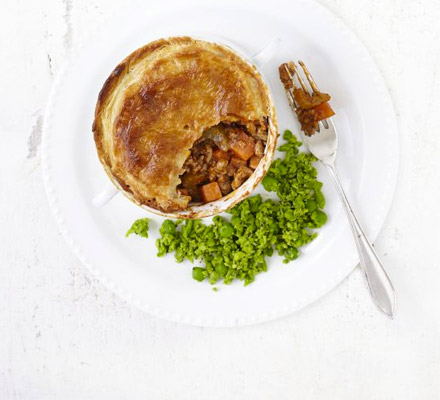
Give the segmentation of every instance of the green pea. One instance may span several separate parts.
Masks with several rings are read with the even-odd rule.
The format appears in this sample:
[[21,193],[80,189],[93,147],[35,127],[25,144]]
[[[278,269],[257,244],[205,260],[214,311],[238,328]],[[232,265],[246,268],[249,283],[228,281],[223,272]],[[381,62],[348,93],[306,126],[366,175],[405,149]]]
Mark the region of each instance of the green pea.
[[228,269],[224,263],[221,263],[215,267],[215,270],[220,277],[224,277],[226,274],[228,270]]
[[316,201],[312,200],[308,200],[307,203],[307,209],[311,212],[316,210],[317,209],[317,205]]
[[139,219],[134,222],[131,227],[126,233],[126,237],[127,237],[133,233],[143,237],[148,238],[149,220],[148,218],[142,218],[144,219]]
[[233,215],[233,218],[232,216],[231,221],[232,225],[236,226],[241,224],[241,220],[239,216],[237,215]]
[[289,209],[289,210],[286,211],[284,215],[287,220],[290,221],[294,221],[295,219],[295,215],[294,211]]
[[294,139],[292,132],[289,130],[285,130],[283,136],[284,140],[288,141]]
[[313,211],[312,218],[314,222],[315,222],[317,227],[324,225],[327,220],[327,215],[322,211],[318,210],[314,212]]
[[209,281],[212,285],[213,284],[219,280],[219,276],[217,272],[215,271],[214,271],[210,273]]
[[[175,259],[177,263],[179,263],[183,262],[183,261],[185,257],[185,256],[181,250],[179,253],[179,248],[175,253]],[[190,258],[189,256],[188,258]]]
[[275,191],[276,189],[277,184],[277,180],[274,178],[270,176],[266,176],[263,180],[262,183],[264,187],[267,191]]
[[234,230],[233,226],[229,223],[224,223],[219,229],[219,233],[220,237],[225,238],[231,237],[233,235],[234,231]]
[[175,234],[176,230],[176,226],[174,222],[170,220],[165,220],[162,224],[160,229],[160,233],[163,235],[167,234],[171,234],[171,235]]
[[202,282],[205,278],[205,269],[200,267],[194,267],[192,270],[192,275],[193,279],[198,280],[196,281]]
[[270,257],[271,256],[272,256],[274,251],[272,247],[269,247],[265,249],[265,255]]
[[290,247],[285,253],[285,256],[286,260],[293,260],[297,258],[299,254],[299,253],[298,249],[294,247]]
[[320,208],[324,208],[325,204],[325,199],[322,193],[319,189],[315,189],[315,195],[317,204]]

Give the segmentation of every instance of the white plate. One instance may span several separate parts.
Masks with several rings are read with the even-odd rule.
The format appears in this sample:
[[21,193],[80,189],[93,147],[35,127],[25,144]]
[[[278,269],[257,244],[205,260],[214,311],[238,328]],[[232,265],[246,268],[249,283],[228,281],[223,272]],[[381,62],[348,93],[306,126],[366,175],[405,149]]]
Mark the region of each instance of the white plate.
[[[302,250],[299,259],[285,266],[277,256],[271,259],[268,272],[258,275],[254,283],[244,288],[240,281],[226,287],[220,283],[216,293],[208,283],[198,283],[191,278],[191,264],[176,264],[172,255],[162,258],[156,258],[155,239],[162,218],[150,215],[120,195],[98,210],[92,204],[92,198],[109,182],[96,155],[91,129],[96,98],[104,81],[115,65],[133,50],[157,38],[183,34],[224,38],[251,56],[277,36],[282,42],[276,56],[261,68],[271,86],[278,112],[280,130],[290,128],[298,132],[297,125],[290,111],[278,77],[277,66],[284,60],[302,58],[322,88],[332,94],[340,140],[338,164],[344,186],[370,239],[376,238],[391,204],[396,180],[398,157],[398,138],[393,108],[383,80],[366,50],[339,20],[313,1],[274,1],[258,4],[254,1],[242,1],[237,5],[228,0],[213,8],[202,1],[198,7],[176,3],[176,8],[139,9],[127,19],[119,18],[116,27],[105,29],[78,51],[56,82],[48,106],[45,120],[43,150],[43,168],[48,198],[61,231],[78,258],[108,287],[127,301],[153,315],[175,321],[202,326],[238,326],[270,320],[292,313],[317,299],[336,285],[356,266],[358,259],[348,224],[325,171],[320,168],[320,178],[324,183],[329,221],[320,231],[317,239]],[[150,240],[135,237],[125,238],[124,234],[134,219],[146,216],[152,218]]]

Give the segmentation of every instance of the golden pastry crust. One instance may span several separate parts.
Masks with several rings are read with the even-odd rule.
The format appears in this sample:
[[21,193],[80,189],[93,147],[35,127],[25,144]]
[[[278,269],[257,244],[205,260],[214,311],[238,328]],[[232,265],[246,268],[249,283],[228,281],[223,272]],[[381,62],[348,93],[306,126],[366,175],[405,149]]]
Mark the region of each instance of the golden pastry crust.
[[166,212],[186,209],[190,198],[179,194],[176,189],[180,182],[179,176],[183,173],[183,165],[195,141],[201,137],[204,130],[221,122],[240,122],[244,124],[265,119],[270,115],[270,102],[267,88],[257,71],[234,52],[223,46],[187,37],[175,37],[155,41],[135,51],[117,66],[106,81],[99,95],[93,126],[93,132],[99,158],[110,178],[135,202],[153,207]]

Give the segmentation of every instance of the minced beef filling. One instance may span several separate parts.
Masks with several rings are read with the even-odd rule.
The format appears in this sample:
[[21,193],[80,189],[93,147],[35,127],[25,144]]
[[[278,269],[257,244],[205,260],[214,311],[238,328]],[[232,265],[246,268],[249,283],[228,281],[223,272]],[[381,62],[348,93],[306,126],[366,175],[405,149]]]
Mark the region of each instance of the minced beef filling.
[[192,202],[210,202],[220,198],[241,186],[252,174],[263,157],[267,139],[268,129],[267,122],[249,124],[246,126],[238,124],[220,124],[205,130],[202,137],[194,143],[190,155],[185,162],[183,167],[185,171],[181,176],[181,185],[177,188],[181,194],[190,196]]

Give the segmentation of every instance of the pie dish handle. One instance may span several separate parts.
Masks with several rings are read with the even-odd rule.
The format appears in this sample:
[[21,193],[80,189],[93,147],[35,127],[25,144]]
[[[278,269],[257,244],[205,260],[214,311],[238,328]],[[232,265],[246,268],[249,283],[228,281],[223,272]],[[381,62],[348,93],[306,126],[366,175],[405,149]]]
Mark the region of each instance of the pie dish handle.
[[114,186],[109,185],[105,188],[104,188],[97,194],[92,198],[92,203],[95,207],[100,208],[102,207],[112,199],[115,195],[119,193],[118,189]]
[[265,64],[271,60],[275,55],[277,53],[281,43],[281,39],[278,37],[274,37],[267,45],[251,57],[252,60],[257,66],[261,66]]

